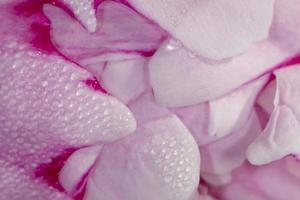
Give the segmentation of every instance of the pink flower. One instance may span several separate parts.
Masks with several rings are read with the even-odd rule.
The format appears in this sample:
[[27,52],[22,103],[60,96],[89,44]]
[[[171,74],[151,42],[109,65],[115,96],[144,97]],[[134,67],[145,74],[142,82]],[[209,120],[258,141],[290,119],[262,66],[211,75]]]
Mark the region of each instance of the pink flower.
[[3,0],[0,5],[0,199],[23,200],[39,199],[44,200],[206,200],[271,200],[298,200],[300,196],[300,166],[298,158],[300,154],[300,111],[298,104],[300,100],[300,0],[149,0],[110,0],[104,1],[74,0]]

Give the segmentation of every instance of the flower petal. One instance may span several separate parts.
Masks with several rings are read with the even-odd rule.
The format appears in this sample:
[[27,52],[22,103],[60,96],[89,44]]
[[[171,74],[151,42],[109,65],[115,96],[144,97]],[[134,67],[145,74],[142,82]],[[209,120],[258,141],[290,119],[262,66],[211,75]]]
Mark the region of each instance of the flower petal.
[[188,0],[184,1],[178,0],[153,0],[149,1],[143,0],[129,0],[130,3],[139,11],[156,22],[176,38],[183,42],[186,47],[191,50],[196,52],[201,55],[213,59],[221,59],[234,56],[240,54],[251,45],[251,43],[265,39],[268,35],[268,31],[271,24],[273,12],[273,0],[264,0],[263,2],[259,0],[244,1],[238,0],[212,0],[208,1],[200,0]]
[[32,177],[24,173],[24,169],[11,165],[4,161],[0,159],[0,183],[1,199],[20,200],[60,200],[72,200],[68,196],[55,190],[55,189],[48,186],[41,181],[36,179],[35,181]]
[[208,131],[210,135],[214,135],[218,137],[222,137],[227,135],[237,130],[242,126],[243,126],[248,119],[253,109],[254,104],[257,96],[260,91],[264,85],[268,80],[268,76],[265,76],[240,88],[232,93],[225,96],[209,102],[209,109],[210,107],[209,116],[209,126]]
[[106,65],[101,77],[102,82],[104,87],[108,92],[121,100],[122,102],[127,103],[132,100],[136,98],[146,90],[145,68],[147,59],[143,58],[139,58],[130,60],[120,61],[108,62]]
[[300,126],[299,122],[300,118],[300,109],[299,104],[300,96],[298,92],[300,83],[299,79],[300,67],[296,65],[288,68],[284,68],[275,72],[276,80],[276,93],[274,99],[274,108],[269,121],[261,135],[248,147],[247,154],[248,160],[253,164],[260,165],[268,163],[282,158],[290,154],[300,154]]
[[177,117],[173,116],[172,117],[150,122],[139,129],[132,137],[128,137],[118,142],[104,147],[101,156],[89,178],[85,198],[87,200],[138,200],[142,199],[147,200],[159,199],[188,200],[196,191],[199,182],[200,162],[200,155],[196,144],[189,132],[180,121]]
[[111,59],[115,60],[136,57],[142,55],[151,55],[165,37],[163,32],[155,25],[136,13],[134,11],[123,4],[111,1],[104,1],[99,6],[97,12],[97,21],[98,23],[96,31],[92,33],[87,32],[80,24],[65,12],[59,8],[49,5],[44,5],[44,12],[51,22],[51,40],[58,50],[67,57],[83,66],[90,65],[97,65],[97,64]]
[[219,175],[223,175],[230,174],[232,170],[239,167],[246,159],[246,153],[247,147],[255,138],[260,133],[261,129],[258,119],[255,113],[252,113],[246,124],[239,130],[213,143],[203,146],[201,146],[200,150],[202,154],[202,164],[201,169],[203,173],[207,173]]
[[78,187],[80,187],[80,183],[85,177],[95,162],[102,148],[102,145],[94,145],[96,146],[87,147],[80,149],[72,154],[67,160],[59,173],[59,181],[62,186],[65,190],[68,193],[72,195],[77,192]]
[[0,67],[1,71],[0,76],[0,142],[1,146],[0,157],[9,160],[13,163],[30,167],[34,164],[48,161],[51,157],[55,156],[68,147],[75,147],[91,144],[98,142],[110,142],[121,138],[129,134],[135,130],[136,126],[136,121],[128,108],[113,97],[107,95],[98,90],[96,90],[87,84],[93,76],[77,66],[55,55],[48,55],[32,49],[26,45],[21,45],[14,41],[10,41],[3,44],[0,50]]
[[300,179],[290,174],[285,164],[285,160],[281,160],[270,164],[258,167],[254,167],[246,164],[234,173],[234,178],[232,182],[224,187],[218,188],[218,192],[222,199],[227,200],[239,200],[245,197],[249,198],[251,200],[282,200],[280,199],[298,200],[300,194],[299,190],[300,184]]
[[153,88],[156,99],[160,104],[173,107],[192,105],[213,99],[221,96],[256,78],[272,68],[272,67],[286,58],[286,54],[269,42],[264,42],[251,48],[244,54],[227,61],[223,61],[217,64],[209,63],[206,62],[197,57],[191,55],[185,48],[171,49],[169,43],[165,43],[151,59],[149,65],[150,83]]
[[85,27],[88,31],[92,32],[96,31],[97,22],[95,14],[94,5],[94,0],[79,0],[81,1],[75,0],[62,0],[73,12],[75,15],[79,20]]
[[300,25],[300,4],[299,0],[277,0],[275,7],[276,11],[268,40],[261,42],[250,48],[243,54],[230,59],[217,62],[213,62],[199,57],[183,47],[171,41],[164,43],[150,61],[149,65],[150,83],[153,88],[156,100],[161,104],[172,107],[192,105],[220,97],[231,91],[271,70],[278,65],[300,53],[300,43],[295,41],[300,41],[300,32],[298,28]]

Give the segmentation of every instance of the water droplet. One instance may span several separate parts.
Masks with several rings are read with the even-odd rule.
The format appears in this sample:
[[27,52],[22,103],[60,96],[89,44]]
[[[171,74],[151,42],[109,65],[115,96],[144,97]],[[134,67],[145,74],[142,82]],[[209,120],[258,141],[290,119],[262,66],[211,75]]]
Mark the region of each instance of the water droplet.
[[171,39],[168,43],[166,47],[167,49],[167,50],[171,51],[176,50],[180,48],[181,48],[182,44],[181,45],[180,41],[173,39]]

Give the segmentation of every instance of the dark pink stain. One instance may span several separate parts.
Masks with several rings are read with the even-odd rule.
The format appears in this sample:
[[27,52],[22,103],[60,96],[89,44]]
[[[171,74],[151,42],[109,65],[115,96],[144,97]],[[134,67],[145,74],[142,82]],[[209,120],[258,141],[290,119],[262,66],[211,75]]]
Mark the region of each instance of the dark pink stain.
[[149,57],[153,56],[156,51],[157,50],[154,50],[150,51],[137,51],[139,54],[145,57]]
[[96,91],[99,91],[103,93],[107,94],[107,92],[100,84],[96,78],[97,77],[93,77],[93,78],[85,80],[84,83],[91,88]]
[[63,192],[64,190],[60,184],[58,180],[58,176],[60,171],[63,167],[65,163],[66,160],[70,157],[72,153],[76,151],[78,149],[72,148],[68,149],[67,149],[59,155],[52,159],[50,163],[42,164],[41,164],[36,168],[35,173],[35,177],[43,179],[47,184],[60,191]]
[[76,187],[76,192],[77,192],[73,197],[74,200],[83,200],[85,193],[86,189],[86,185],[89,173],[90,173],[91,169],[93,166],[88,170],[88,171],[82,178]]
[[149,57],[153,56],[156,51],[156,49],[148,50],[150,51],[140,50],[132,50],[118,49],[120,50],[112,51],[105,51],[105,53],[116,53],[131,54],[138,54],[144,57]]
[[72,198],[75,200],[83,200],[85,194],[86,188],[86,184],[84,187],[80,192],[81,193],[79,193]]
[[44,4],[51,4],[55,6],[59,7],[66,11],[70,16],[74,17],[74,15],[70,9],[62,2],[59,0],[28,0],[19,4],[14,7],[17,15],[23,16],[24,17],[28,17],[33,15],[42,14],[43,14],[42,8]]
[[300,54],[298,54],[286,60],[279,64],[280,65],[275,66],[273,70],[285,67],[288,67],[292,65],[299,64],[300,64]]
[[39,49],[43,50],[47,52],[52,52],[56,51],[55,48],[51,42],[50,33],[50,24],[33,23],[31,26],[32,32],[33,32],[35,36],[31,42],[33,46]]
[[51,4],[53,5],[61,8],[71,16],[74,17],[74,16],[70,9],[66,7],[63,3],[58,0],[27,0],[13,7],[16,15],[21,17],[22,18],[29,18],[31,17],[35,20],[32,20],[32,24],[30,24],[30,30],[34,37],[31,41],[31,44],[36,48],[43,51],[49,53],[57,51],[51,41],[50,32],[50,22],[43,13],[43,5],[46,4]]
[[16,12],[16,16],[17,15],[24,17],[28,17],[34,15],[43,13],[42,12],[42,6],[47,3],[49,3],[55,6],[57,1],[53,0],[27,0],[15,6],[14,8]]

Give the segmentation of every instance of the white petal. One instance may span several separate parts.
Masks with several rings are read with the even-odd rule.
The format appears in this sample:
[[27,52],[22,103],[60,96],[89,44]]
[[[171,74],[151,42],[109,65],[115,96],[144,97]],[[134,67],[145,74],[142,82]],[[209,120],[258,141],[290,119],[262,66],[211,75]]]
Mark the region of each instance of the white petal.
[[213,59],[221,59],[234,56],[241,53],[250,46],[252,42],[260,41],[267,38],[272,19],[273,11],[273,0],[266,0],[262,1],[258,0],[245,1],[239,0],[184,0],[129,0],[130,3],[139,11],[156,22],[176,38],[183,42],[185,46],[191,50],[196,52],[201,55]]
[[264,73],[269,70],[283,59],[287,58],[287,54],[279,49],[270,42],[265,42],[251,48],[244,54],[227,61],[223,61],[219,63],[208,63],[198,57],[192,56],[185,48],[170,49],[170,43],[165,43],[151,59],[149,65],[150,83],[153,88],[156,99],[160,104],[172,107],[185,106],[199,103],[219,97],[237,88],[251,80],[253,80]]

